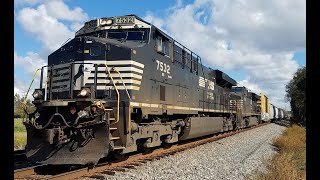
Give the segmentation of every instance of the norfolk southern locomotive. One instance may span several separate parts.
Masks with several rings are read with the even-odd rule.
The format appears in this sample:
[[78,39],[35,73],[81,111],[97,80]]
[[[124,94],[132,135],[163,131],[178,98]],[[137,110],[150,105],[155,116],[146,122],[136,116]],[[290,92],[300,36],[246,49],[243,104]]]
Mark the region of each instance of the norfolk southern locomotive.
[[270,110],[267,99],[249,91],[244,87],[237,87],[236,81],[223,72],[203,66],[200,57],[156,27],[134,15],[95,19],[85,23],[84,27],[77,31],[74,38],[48,56],[48,65],[41,68],[41,77],[40,88],[33,93],[34,103],[37,108],[35,112],[29,115],[29,119],[24,123],[27,129],[28,138],[26,148],[26,154],[30,161],[48,164],[96,164],[100,158],[106,157],[110,153],[122,155],[127,153],[159,146],[163,144],[170,144],[180,141],[216,133],[252,126],[271,119],[264,115],[261,119],[261,113]]

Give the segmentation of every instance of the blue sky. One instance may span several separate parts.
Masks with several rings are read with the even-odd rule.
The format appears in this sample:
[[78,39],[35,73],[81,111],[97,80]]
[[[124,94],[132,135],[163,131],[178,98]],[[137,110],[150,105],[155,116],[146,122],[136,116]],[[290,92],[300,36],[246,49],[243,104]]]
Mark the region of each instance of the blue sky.
[[305,50],[303,51],[298,51],[294,53],[294,57],[293,58],[298,62],[299,66],[305,66],[306,64],[306,52]]
[[[15,92],[23,95],[35,69],[46,63],[46,57],[70,37],[74,36],[74,32],[86,21],[96,18],[129,14],[135,14],[159,27],[177,40],[193,50],[202,57],[203,63],[215,69],[220,69],[243,85],[254,91],[266,92],[277,105],[288,107],[288,103],[283,101],[285,90],[283,84],[285,84],[292,78],[292,74],[300,67],[305,66],[306,62],[305,35],[305,3],[298,0],[285,0],[281,3],[275,0],[264,2],[258,2],[254,0],[235,1],[229,0],[222,1],[214,0],[198,0],[194,1],[170,0],[141,0],[137,1],[127,0],[123,1],[115,0],[97,0],[93,1],[77,0],[56,0],[52,1],[44,0],[15,0],[14,35],[15,65]],[[297,15],[297,11],[302,12]]]

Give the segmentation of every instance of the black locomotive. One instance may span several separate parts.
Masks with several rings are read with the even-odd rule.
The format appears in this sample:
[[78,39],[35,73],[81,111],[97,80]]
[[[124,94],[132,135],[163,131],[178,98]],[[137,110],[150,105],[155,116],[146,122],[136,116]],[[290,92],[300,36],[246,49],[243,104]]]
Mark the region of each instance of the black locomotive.
[[105,157],[110,153],[119,154],[124,154],[142,149],[146,149],[202,136],[256,125],[260,122],[261,112],[258,104],[259,96],[243,87],[236,87],[237,82],[222,71],[209,68],[202,65],[200,56],[190,50],[153,25],[134,15],[95,19],[85,23],[84,27],[77,31],[74,38],[48,56],[48,66],[42,67],[40,87],[33,94],[36,111],[29,115],[29,120],[25,122],[28,136],[26,148],[26,155],[31,161],[49,164],[96,164],[100,158]]

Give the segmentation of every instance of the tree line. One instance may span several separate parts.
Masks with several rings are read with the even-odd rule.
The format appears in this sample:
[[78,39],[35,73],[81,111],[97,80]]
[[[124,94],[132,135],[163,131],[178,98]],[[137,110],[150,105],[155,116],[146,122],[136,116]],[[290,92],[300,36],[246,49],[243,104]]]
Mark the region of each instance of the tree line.
[[306,72],[306,68],[305,66],[303,67],[298,69],[293,78],[286,86],[286,97],[290,104],[293,117],[293,121],[300,124],[305,125],[306,119]]

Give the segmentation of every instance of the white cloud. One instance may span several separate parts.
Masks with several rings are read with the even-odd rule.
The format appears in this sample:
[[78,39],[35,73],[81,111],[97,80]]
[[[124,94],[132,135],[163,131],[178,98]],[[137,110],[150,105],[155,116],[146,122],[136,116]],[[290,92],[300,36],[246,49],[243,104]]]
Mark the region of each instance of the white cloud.
[[40,5],[37,9],[27,8],[22,9],[19,13],[17,19],[18,21],[22,26],[25,31],[30,33],[44,45],[44,47],[49,49],[53,51],[54,50],[61,46],[63,42],[67,40],[69,38],[74,36],[74,33],[69,30],[64,24],[60,22],[56,19],[50,16],[48,16],[47,12],[45,10],[43,5]]
[[[17,16],[17,20],[25,31],[29,33],[42,43],[44,50],[52,52],[58,48],[69,38],[73,38],[76,30],[75,28],[79,28],[81,23],[88,19],[88,15],[80,8],[78,7],[71,9],[65,4],[61,1],[47,1],[43,3],[34,8],[28,7],[23,8],[19,11]],[[71,27],[66,26],[61,20],[70,21]]]
[[24,95],[27,90],[27,88],[26,83],[22,83],[22,81],[18,80],[20,79],[14,78],[14,91],[15,95],[16,93],[20,95]]
[[[262,51],[270,52],[271,51],[289,51],[293,49],[301,49],[305,48],[306,36],[305,32],[306,26],[306,2],[297,0],[285,0],[281,1],[273,0],[269,1],[241,0],[235,0],[217,1],[215,0],[211,3],[214,3],[215,7],[210,23],[213,25],[227,29],[230,37],[237,42],[235,46],[243,47],[243,42]],[[248,47],[244,47],[245,50]]]
[[251,82],[248,81],[250,80],[244,79],[246,80],[242,80],[238,82],[237,86],[245,86],[249,91],[254,92],[258,94],[259,94],[258,92],[264,93],[263,92],[263,91],[258,85]]
[[155,17],[153,13],[149,11],[147,11],[146,15],[143,19],[148,22],[163,30],[164,30],[163,27],[165,23],[163,19]]
[[56,18],[60,20],[66,20],[71,21],[82,22],[88,20],[88,15],[79,7],[75,7],[74,9],[70,9],[64,2],[60,1],[49,1],[49,2],[43,5],[49,17],[50,16]]
[[[88,20],[88,15],[79,7],[71,8],[62,1],[60,0],[15,0],[15,5],[29,5],[29,7],[24,7],[19,10],[15,9],[15,17],[18,22],[22,26],[23,30],[31,35],[36,39],[41,42],[43,48],[36,52],[27,52],[25,56],[18,55],[18,52],[14,51],[14,61],[15,67],[21,67],[25,73],[26,72],[30,80],[30,82],[24,82],[21,77],[15,77],[15,83],[14,92],[23,95],[27,90],[28,86],[32,79],[33,75],[37,69],[47,64],[47,59],[48,55],[61,46],[66,41],[70,38],[74,38],[74,32],[80,28],[84,21]],[[40,75],[38,74],[29,93],[28,98],[32,98],[31,94],[39,85],[39,79]],[[46,71],[43,76],[46,77]]]
[[174,8],[170,8],[165,18],[154,17],[152,13],[146,13],[146,20],[151,20],[158,23],[168,34],[201,56],[204,64],[213,68],[230,70],[241,69],[245,72],[248,78],[239,82],[254,90],[265,92],[273,100],[278,104],[287,105],[284,101],[285,87],[298,67],[297,63],[293,58],[293,53],[305,48],[306,10],[305,1],[293,0],[278,1],[230,0],[223,1],[213,0],[196,0],[194,3],[180,6],[174,5]]
[[[25,97],[26,94],[28,90],[29,86],[28,82],[25,82],[21,80],[18,78],[14,77],[14,94],[18,93],[21,97]],[[33,100],[32,94],[34,91],[34,87],[33,85],[31,89],[30,87],[29,93],[28,91],[27,99]]]
[[[27,52],[25,57],[18,55],[16,51],[14,51],[14,63],[15,67],[19,67],[23,69],[27,74],[29,78],[29,81],[25,81],[20,77],[14,77],[14,93],[17,93],[24,96],[27,91],[32,80],[32,78],[35,73],[37,69],[47,64],[47,62],[36,53],[32,52]],[[32,85],[27,98],[32,99],[32,94],[35,88],[39,88],[40,78],[40,72],[39,70]],[[46,73],[46,69],[44,69],[44,73],[43,76],[46,77],[47,71]]]
[[16,51],[14,51],[14,62],[15,66],[19,66],[23,68],[25,71],[31,75],[32,75],[35,73],[36,69],[40,68],[45,65],[47,64],[46,60],[45,60],[39,56],[39,54],[32,52],[27,52],[26,56],[24,57],[18,55]]
[[74,21],[71,25],[71,27],[72,31],[76,32],[77,31],[83,27],[83,23],[75,22]]

